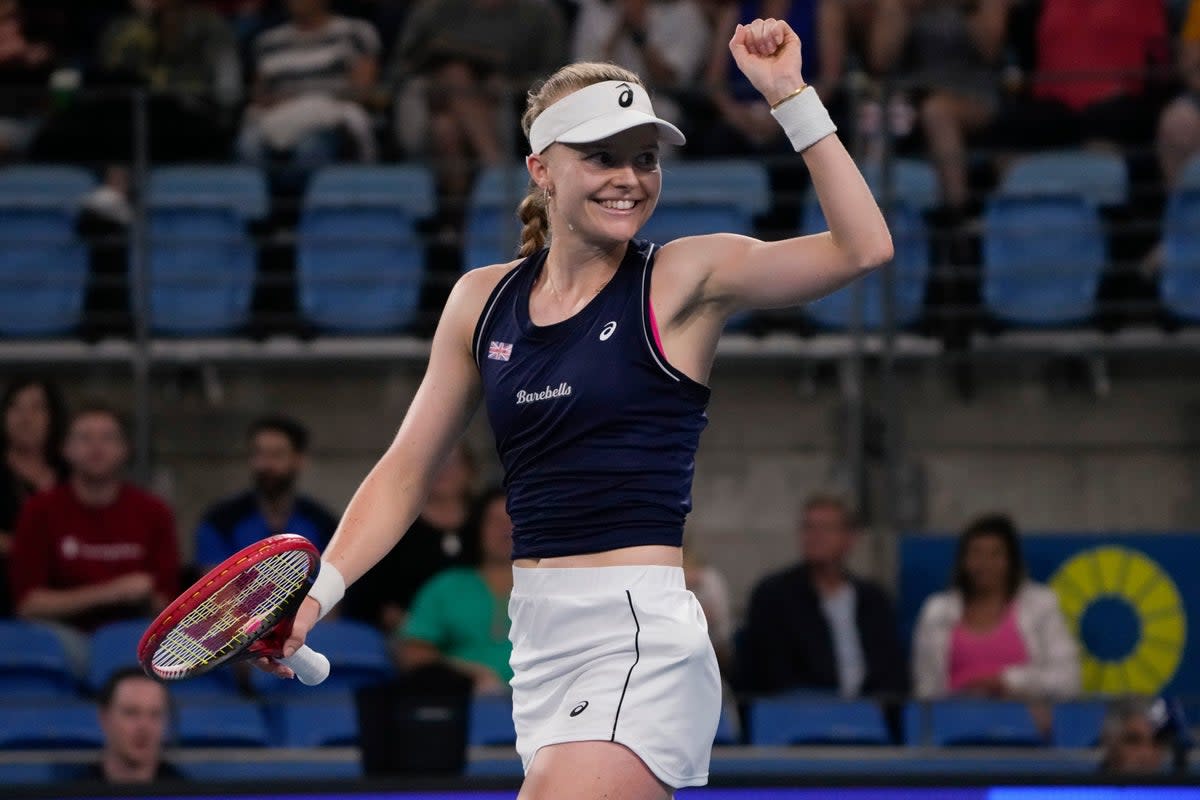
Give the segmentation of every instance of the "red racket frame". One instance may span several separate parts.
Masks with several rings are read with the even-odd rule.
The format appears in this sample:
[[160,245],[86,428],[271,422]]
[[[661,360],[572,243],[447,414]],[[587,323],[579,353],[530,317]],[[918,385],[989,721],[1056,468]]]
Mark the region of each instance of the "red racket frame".
[[[282,648],[291,632],[295,614],[315,579],[320,566],[320,554],[310,541],[303,536],[285,533],[271,536],[242,549],[211,570],[165,608],[146,630],[139,643],[137,652],[139,663],[149,676],[159,680],[178,680],[201,675],[223,664],[259,656],[278,657],[282,655]],[[197,669],[175,678],[167,678],[154,671],[152,660],[160,642],[186,615],[211,597],[248,569],[273,556],[292,551],[308,552],[310,560],[309,574],[303,591],[297,592],[295,597],[275,612],[246,643],[216,658]]]

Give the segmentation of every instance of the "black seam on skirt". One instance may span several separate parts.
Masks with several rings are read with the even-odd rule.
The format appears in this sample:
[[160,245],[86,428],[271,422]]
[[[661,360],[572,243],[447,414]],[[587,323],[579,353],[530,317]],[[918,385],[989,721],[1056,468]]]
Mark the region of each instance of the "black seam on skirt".
[[612,734],[610,741],[615,742],[616,731],[620,713],[624,698],[627,691],[632,673],[637,664],[640,659],[639,638],[640,634],[640,627],[632,601],[631,593],[626,589],[626,594],[630,609],[635,625],[635,635],[634,640],[635,654],[635,658],[629,669],[614,718],[614,722]]

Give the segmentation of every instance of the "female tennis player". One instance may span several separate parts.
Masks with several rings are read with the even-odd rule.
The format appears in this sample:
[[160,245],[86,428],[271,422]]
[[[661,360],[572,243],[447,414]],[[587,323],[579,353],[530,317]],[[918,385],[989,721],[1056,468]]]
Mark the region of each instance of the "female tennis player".
[[[657,154],[660,140],[682,145],[680,130],[657,118],[636,75],[606,63],[565,66],[531,94],[523,122],[530,144],[531,191],[519,208],[524,225],[520,260],[469,271],[454,289],[435,333],[427,373],[391,446],[361,484],[323,558],[323,568],[299,614],[284,653],[291,653],[346,588],[386,555],[415,517],[438,466],[462,433],[482,397],[504,466],[513,531],[514,585],[510,604],[514,715],[526,775],[520,800],[663,800],[679,787],[705,784],[720,704],[718,669],[699,604],[685,588],[680,546],[709,389],[705,386],[724,321],[740,310],[801,304],[835,290],[892,257],[892,244],[883,217],[815,92],[802,82],[800,41],[785,22],[762,18],[737,29],[729,43],[737,64],[771,104],[774,114],[807,164],[831,231],[772,244],[725,233],[682,239],[661,248],[633,238],[653,212],[663,181]],[[289,669],[264,662],[259,665],[287,678]]]

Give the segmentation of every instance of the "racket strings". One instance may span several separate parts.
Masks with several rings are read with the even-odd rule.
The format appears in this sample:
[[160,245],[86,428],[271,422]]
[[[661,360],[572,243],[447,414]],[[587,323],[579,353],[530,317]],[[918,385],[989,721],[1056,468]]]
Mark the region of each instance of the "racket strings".
[[152,658],[153,666],[165,675],[178,675],[205,664],[240,646],[264,625],[272,619],[306,582],[309,576],[310,558],[305,551],[289,551],[262,561],[236,576],[227,584],[193,609],[164,636]]

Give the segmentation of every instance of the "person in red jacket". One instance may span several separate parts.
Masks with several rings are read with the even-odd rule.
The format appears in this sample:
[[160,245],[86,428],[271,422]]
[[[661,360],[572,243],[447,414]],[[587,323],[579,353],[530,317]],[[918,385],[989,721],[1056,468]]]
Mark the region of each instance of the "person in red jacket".
[[160,499],[123,479],[129,450],[126,432],[120,415],[108,407],[90,406],[76,413],[69,424],[64,451],[70,469],[68,480],[29,499],[18,517],[9,563],[14,606],[18,616],[55,624],[64,631],[64,640],[75,656],[81,633],[108,622],[158,613],[178,592],[179,558],[174,519],[170,508]]

